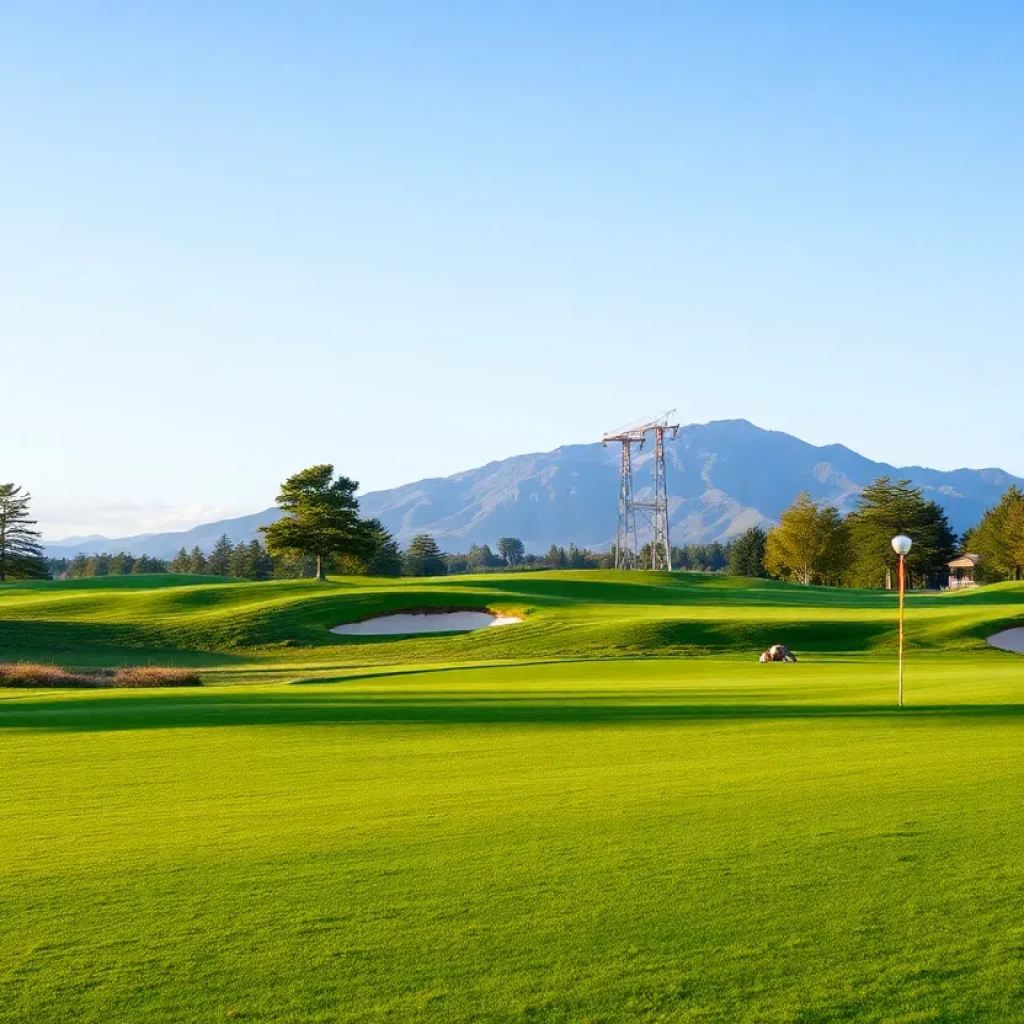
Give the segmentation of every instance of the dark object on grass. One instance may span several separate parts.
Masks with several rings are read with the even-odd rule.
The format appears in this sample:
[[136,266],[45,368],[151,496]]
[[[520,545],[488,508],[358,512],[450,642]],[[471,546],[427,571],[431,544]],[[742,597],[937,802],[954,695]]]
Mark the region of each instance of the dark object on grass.
[[92,671],[70,670],[51,665],[18,662],[20,663],[0,663],[0,688],[152,688],[198,686],[202,685],[199,674],[193,670],[147,666],[126,667],[115,670],[104,669]]
[[762,654],[759,659],[760,663],[776,662],[797,663],[797,658],[792,653],[787,646],[779,644],[771,647]]

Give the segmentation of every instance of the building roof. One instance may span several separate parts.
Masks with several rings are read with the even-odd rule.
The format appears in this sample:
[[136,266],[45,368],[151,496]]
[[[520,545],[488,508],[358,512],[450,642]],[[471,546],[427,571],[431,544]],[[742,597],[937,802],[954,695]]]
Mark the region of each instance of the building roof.
[[980,556],[976,554],[968,553],[953,560],[948,563],[949,568],[953,569],[962,568],[973,568],[977,566],[981,560]]

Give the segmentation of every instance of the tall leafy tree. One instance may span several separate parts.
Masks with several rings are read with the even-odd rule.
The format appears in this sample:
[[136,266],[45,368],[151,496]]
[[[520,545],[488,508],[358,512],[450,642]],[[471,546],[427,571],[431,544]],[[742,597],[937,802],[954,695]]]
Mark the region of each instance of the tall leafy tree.
[[730,545],[728,570],[731,575],[751,577],[763,577],[767,575],[764,565],[764,560],[767,541],[767,533],[759,527],[750,527]]
[[42,556],[39,532],[33,528],[37,522],[30,518],[29,508],[31,495],[12,483],[0,484],[0,582],[12,579],[39,578],[46,575],[46,568]]
[[782,514],[778,525],[768,533],[763,563],[769,574],[804,584],[838,582],[847,567],[845,563],[849,549],[845,524],[835,508],[815,502],[807,492],[803,492]]
[[907,558],[909,581],[913,586],[925,586],[944,577],[948,561],[955,555],[956,538],[941,507],[935,502],[924,498],[921,488],[913,487],[909,480],[893,481],[883,475],[861,491],[856,509],[848,518],[853,555],[850,577],[855,586],[892,586],[898,559],[891,547],[891,538],[901,533],[911,536],[913,546]]
[[423,534],[413,538],[404,556],[404,574],[417,577],[434,576],[445,574],[446,570],[446,562],[434,538],[429,535]]
[[325,580],[324,561],[330,555],[368,558],[373,552],[373,538],[367,524],[359,518],[355,494],[358,484],[344,476],[335,477],[333,465],[323,464],[310,467],[288,478],[282,486],[277,502],[284,515],[274,523],[259,528],[265,533],[267,546],[271,554],[300,553],[314,558],[316,562],[316,578]]
[[969,552],[981,555],[981,563],[978,568],[979,579],[987,582],[1024,579],[1024,493],[1015,485],[1009,488],[996,506],[986,511],[980,523],[964,536],[961,546],[965,553]]
[[249,553],[251,569],[249,578],[259,581],[272,579],[274,572],[274,562],[272,557],[257,539],[253,539],[249,544]]
[[525,556],[525,548],[523,543],[519,538],[511,537],[503,537],[498,539],[497,546],[499,555],[506,565],[513,567],[521,563]]

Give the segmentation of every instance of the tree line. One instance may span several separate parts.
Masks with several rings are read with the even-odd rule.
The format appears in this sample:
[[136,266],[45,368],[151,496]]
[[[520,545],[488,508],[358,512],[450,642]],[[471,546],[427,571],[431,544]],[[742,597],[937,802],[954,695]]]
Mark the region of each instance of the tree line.
[[[284,515],[274,523],[260,528],[265,538],[235,544],[224,534],[207,555],[197,546],[190,551],[182,548],[172,561],[124,553],[79,555],[72,559],[46,559],[29,510],[31,496],[12,483],[0,484],[0,581],[64,576],[75,577],[171,572],[201,574],[254,580],[358,574],[384,576],[428,576],[497,570],[613,568],[616,552],[552,545],[544,555],[528,554],[520,538],[500,537],[494,546],[473,544],[466,554],[445,554],[429,534],[414,536],[405,552],[379,520],[359,518],[355,481],[334,474],[333,466],[320,464],[294,475],[284,482],[277,502]],[[912,587],[936,587],[944,583],[948,562],[959,553],[979,554],[978,581],[1024,580],[1024,492],[1012,485],[976,526],[957,539],[940,505],[908,481],[880,477],[861,491],[854,510],[844,518],[834,506],[803,493],[781,514],[778,525],[767,532],[756,526],[731,542],[672,546],[674,569],[782,579],[803,584],[862,587],[891,587],[897,560],[889,542],[897,533],[907,533],[914,542],[906,563]],[[650,544],[640,551],[641,568],[653,564]]]
[[63,558],[47,558],[45,562],[49,575],[53,578],[80,578],[165,573],[169,571],[169,563],[165,560],[145,555],[135,556],[122,551],[114,554],[103,553],[88,555],[80,553],[71,559]]
[[[730,569],[740,575],[771,577],[807,585],[892,588],[898,559],[890,544],[894,535],[908,534],[914,542],[907,559],[908,585],[921,588],[939,588],[945,583],[949,560],[982,542],[1002,551],[1009,551],[1007,523],[1020,513],[1012,512],[1024,502],[1024,497],[1012,487],[996,508],[986,513],[981,525],[958,540],[941,506],[908,481],[880,476],[858,494],[855,510],[843,518],[835,507],[804,492],[781,514],[778,525],[766,533],[758,527],[748,531],[734,543]],[[984,555],[993,578],[1012,578],[1012,565]]]

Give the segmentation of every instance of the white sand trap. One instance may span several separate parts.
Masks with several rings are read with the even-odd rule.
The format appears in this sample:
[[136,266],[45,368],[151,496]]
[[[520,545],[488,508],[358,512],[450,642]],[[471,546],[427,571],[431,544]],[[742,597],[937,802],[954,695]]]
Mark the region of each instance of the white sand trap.
[[340,625],[332,628],[331,633],[357,636],[422,634],[452,632],[465,632],[519,623],[523,619],[513,616],[501,616],[489,612],[467,611],[446,612],[417,614],[403,613],[380,616],[359,622]]
[[1001,650],[1024,654],[1024,626],[1005,630],[991,636],[987,640],[988,644]]

